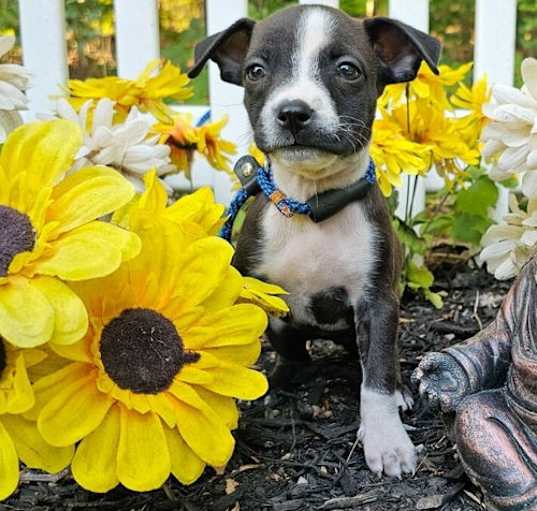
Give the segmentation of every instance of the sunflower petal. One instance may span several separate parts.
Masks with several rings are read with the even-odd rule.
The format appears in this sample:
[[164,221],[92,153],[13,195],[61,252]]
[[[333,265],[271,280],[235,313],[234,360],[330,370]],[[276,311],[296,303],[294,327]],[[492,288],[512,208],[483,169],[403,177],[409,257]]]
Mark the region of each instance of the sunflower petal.
[[20,347],[33,347],[43,344],[49,340],[53,333],[55,320],[53,308],[44,295],[24,278],[10,278],[6,285],[0,286],[0,335],[13,344]]
[[49,257],[37,262],[35,268],[36,272],[46,275],[58,276],[66,280],[86,280],[105,276],[116,270],[122,261],[131,259],[139,253],[141,246],[141,242],[137,235],[114,225],[105,222],[95,221],[75,229],[71,231],[52,243],[53,252]]
[[171,459],[171,471],[175,478],[181,483],[185,485],[191,484],[199,478],[203,472],[205,464],[192,450],[185,442],[182,438],[177,429],[172,429],[164,427],[165,434]]
[[159,488],[166,480],[170,474],[171,464],[169,449],[161,422],[157,415],[151,412],[142,415],[134,411],[130,411],[121,406],[120,421],[120,436],[117,457],[117,472],[120,482],[126,487],[135,491],[149,491]]
[[257,399],[263,395],[268,391],[268,383],[266,377],[260,372],[237,365],[222,362],[220,366],[208,370],[213,377],[212,381],[203,385],[207,389],[222,395],[247,400]]
[[262,335],[266,328],[268,320],[265,312],[257,306],[252,304],[239,304],[221,310],[213,314],[208,314],[184,335],[186,347],[193,350],[235,345],[249,344]]
[[80,440],[96,429],[101,423],[113,403],[112,398],[98,391],[95,385],[95,376],[91,373],[86,376],[67,385],[64,383],[56,387],[56,394],[44,405],[38,418],[38,428],[46,441],[55,446],[68,446]]
[[108,214],[127,203],[135,195],[134,187],[118,172],[113,169],[105,167],[92,167],[83,169],[68,177],[55,188],[52,197],[53,201],[47,211],[47,221],[55,221],[59,223],[57,232],[61,233],[71,230]]
[[226,346],[215,348],[204,349],[200,352],[202,355],[205,353],[209,354],[220,360],[225,360],[232,363],[244,366],[249,366],[255,363],[259,358],[261,351],[261,342],[257,339],[247,345]]
[[12,132],[7,139],[0,155],[0,164],[4,169],[9,179],[14,180],[17,174],[26,173],[26,178],[21,181],[19,205],[21,211],[26,212],[30,210],[40,189],[54,184],[70,167],[76,153],[82,142],[82,134],[77,124],[73,122],[64,120],[53,120],[44,122],[35,122],[24,125]]
[[8,432],[0,420],[0,500],[4,500],[16,490],[19,479],[19,460],[15,446]]
[[226,465],[233,452],[235,442],[233,437],[221,418],[208,406],[192,388],[185,384],[175,381],[170,388],[173,395],[177,398],[175,405],[178,428],[182,436],[191,449],[205,462],[214,467],[221,467]]
[[88,316],[84,305],[81,299],[65,284],[59,280],[54,278],[43,276],[38,276],[30,281],[31,285],[39,289],[48,300],[55,312],[55,328],[50,342],[65,345],[74,343],[81,339],[86,333],[88,326]]
[[206,237],[198,240],[189,245],[179,265],[180,269],[174,292],[174,297],[182,297],[181,305],[183,309],[194,307],[210,296],[226,277],[233,253],[232,246],[220,238],[212,237]]
[[23,352],[19,352],[15,364],[15,372],[12,391],[8,393],[6,403],[6,412],[12,414],[22,413],[27,411],[34,405],[35,401],[34,393],[32,389],[25,364],[25,360]]
[[1,420],[8,431],[15,445],[17,452],[24,464],[31,468],[43,470],[50,473],[56,473],[62,470],[68,466],[73,456],[74,450],[74,446],[62,447],[54,447],[47,443],[39,433],[35,422],[29,421],[20,416],[14,415],[4,415]]
[[202,386],[196,385],[191,386],[199,395],[216,413],[225,423],[227,427],[233,430],[238,427],[239,415],[239,411],[236,402],[233,398],[220,395],[208,390]]
[[76,451],[71,467],[74,478],[80,486],[92,492],[103,493],[109,491],[119,484],[119,480],[117,476],[117,456],[120,434],[120,414],[117,404],[110,409],[99,427],[82,440]]

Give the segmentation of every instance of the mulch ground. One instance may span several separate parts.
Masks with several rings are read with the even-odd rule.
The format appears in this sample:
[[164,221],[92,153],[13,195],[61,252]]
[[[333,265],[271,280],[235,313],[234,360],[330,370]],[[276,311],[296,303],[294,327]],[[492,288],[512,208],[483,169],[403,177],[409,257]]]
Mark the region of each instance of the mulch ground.
[[[316,361],[293,392],[273,392],[269,397],[242,405],[241,425],[236,433],[237,447],[234,455],[223,475],[208,469],[200,480],[190,487],[183,487],[171,479],[162,490],[138,494],[119,488],[105,495],[92,494],[79,488],[67,472],[55,480],[33,472],[26,472],[20,490],[0,506],[0,510],[64,511],[81,509],[150,511],[155,510],[214,511],[296,511],[352,509],[374,511],[403,511],[421,509],[437,509],[447,511],[483,510],[480,491],[471,485],[462,472],[453,445],[447,437],[442,418],[419,402],[404,418],[414,442],[421,449],[419,466],[415,475],[402,480],[376,477],[367,470],[361,447],[354,444],[359,423],[359,365],[332,343],[317,341],[310,347]],[[483,271],[464,266],[437,269],[437,290],[444,291],[445,307],[437,311],[428,303],[413,296],[403,299],[401,319],[401,359],[404,381],[408,384],[411,373],[424,353],[464,340],[492,320],[510,283],[499,283]],[[269,371],[274,362],[274,353],[265,345],[260,363],[264,370]]]

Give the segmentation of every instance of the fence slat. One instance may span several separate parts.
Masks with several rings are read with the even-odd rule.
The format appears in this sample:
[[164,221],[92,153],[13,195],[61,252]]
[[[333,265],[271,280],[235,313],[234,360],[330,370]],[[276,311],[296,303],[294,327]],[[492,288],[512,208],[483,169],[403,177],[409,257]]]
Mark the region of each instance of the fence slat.
[[19,0],[20,22],[24,64],[32,74],[31,87],[28,92],[31,114],[25,117],[29,120],[37,112],[47,112],[53,109],[54,102],[48,96],[60,94],[60,86],[65,84],[68,76],[66,44],[65,39],[65,15],[64,0]]
[[[252,138],[249,134],[251,130],[245,109],[242,104],[243,98],[243,88],[223,82],[220,78],[219,70],[215,64],[211,62],[209,69],[209,87],[212,118],[217,119],[224,115],[228,115],[228,124],[223,132],[224,137],[234,141],[238,146],[238,158],[246,151]],[[207,33],[212,34],[224,30],[236,20],[247,15],[247,0],[206,0],[206,7]],[[230,180],[223,172],[216,172],[214,176],[214,187],[217,200],[226,204],[229,203],[233,194]]]
[[338,8],[339,6],[339,0],[299,0],[300,5],[301,4],[310,4],[325,5],[331,7]]
[[[124,78],[135,78],[151,60],[160,58],[158,0],[136,0],[134,7],[132,0],[114,0],[116,36],[116,53],[118,64],[118,75]],[[33,0],[27,0],[30,4]]]
[[[498,83],[512,85],[514,80],[514,72],[516,41],[517,0],[476,0],[474,67],[474,80],[486,73],[491,84]],[[501,220],[508,210],[508,202],[509,190],[499,186],[499,196],[494,216],[497,221]]]
[[[412,26],[425,32],[429,31],[429,0],[413,0],[409,2],[408,0],[390,0],[389,9],[390,16],[407,23]],[[425,209],[426,179],[421,177],[416,178],[413,176],[404,176],[403,185],[399,192],[398,205],[395,213],[400,218],[404,220],[407,201],[411,201],[414,195],[414,202],[410,216],[412,217]]]

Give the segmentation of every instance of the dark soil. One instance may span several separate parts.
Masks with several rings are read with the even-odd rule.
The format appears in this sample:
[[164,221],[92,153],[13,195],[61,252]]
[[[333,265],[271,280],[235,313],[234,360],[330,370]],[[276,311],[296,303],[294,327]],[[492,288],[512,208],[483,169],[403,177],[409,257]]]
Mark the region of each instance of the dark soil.
[[[81,490],[67,473],[57,481],[40,480],[41,474],[25,473],[25,481],[17,493],[0,506],[0,510],[64,511],[81,509],[150,511],[158,510],[211,511],[296,511],[352,509],[374,511],[401,511],[421,509],[440,509],[444,511],[483,510],[480,493],[466,479],[458,463],[456,451],[447,437],[442,418],[419,402],[404,418],[414,443],[421,448],[419,467],[415,476],[402,479],[379,478],[368,472],[360,445],[353,450],[359,419],[358,393],[360,382],[360,366],[332,343],[318,341],[311,346],[315,361],[313,370],[306,371],[294,392],[274,392],[267,398],[243,404],[240,429],[236,432],[237,446],[234,456],[222,475],[208,469],[202,478],[191,487],[182,487],[172,477],[164,489],[148,493],[138,494],[119,488],[105,495],[97,495]],[[411,373],[424,353],[464,340],[492,320],[510,283],[499,283],[482,270],[449,267],[437,270],[438,290],[444,291],[445,307],[436,311],[429,303],[410,295],[403,300],[401,319],[401,360],[404,381],[408,383]],[[260,363],[267,372],[274,363],[274,353],[266,345]]]

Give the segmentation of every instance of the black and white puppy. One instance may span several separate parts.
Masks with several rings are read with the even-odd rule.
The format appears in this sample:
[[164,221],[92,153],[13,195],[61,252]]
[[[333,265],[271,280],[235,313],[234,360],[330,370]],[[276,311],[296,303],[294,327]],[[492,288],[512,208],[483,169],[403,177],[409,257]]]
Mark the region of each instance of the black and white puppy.
[[[326,190],[348,187],[364,176],[369,162],[368,147],[378,98],[386,84],[413,80],[423,59],[434,70],[439,57],[440,45],[434,38],[400,22],[387,18],[354,19],[335,9],[308,5],[281,10],[261,22],[241,19],[224,31],[209,37],[197,45],[190,77],[196,77],[210,58],[218,64],[222,79],[245,88],[244,100],[257,145],[271,160],[275,183],[286,195],[302,201]],[[363,370],[361,393],[361,437],[368,466],[374,472],[395,476],[416,471],[416,452],[402,424],[398,409],[411,405],[411,400],[402,394],[397,344],[399,302],[397,289],[400,269],[399,247],[391,226],[390,215],[378,188],[374,186],[362,200],[350,204],[333,216],[319,223],[301,215],[286,218],[260,193],[249,210],[237,247],[234,264],[242,273],[263,278],[280,285],[288,291],[289,318],[271,320],[268,336],[279,357],[275,380],[285,380],[298,370],[297,364],[309,361],[306,340],[319,338],[332,339],[358,348]]]

